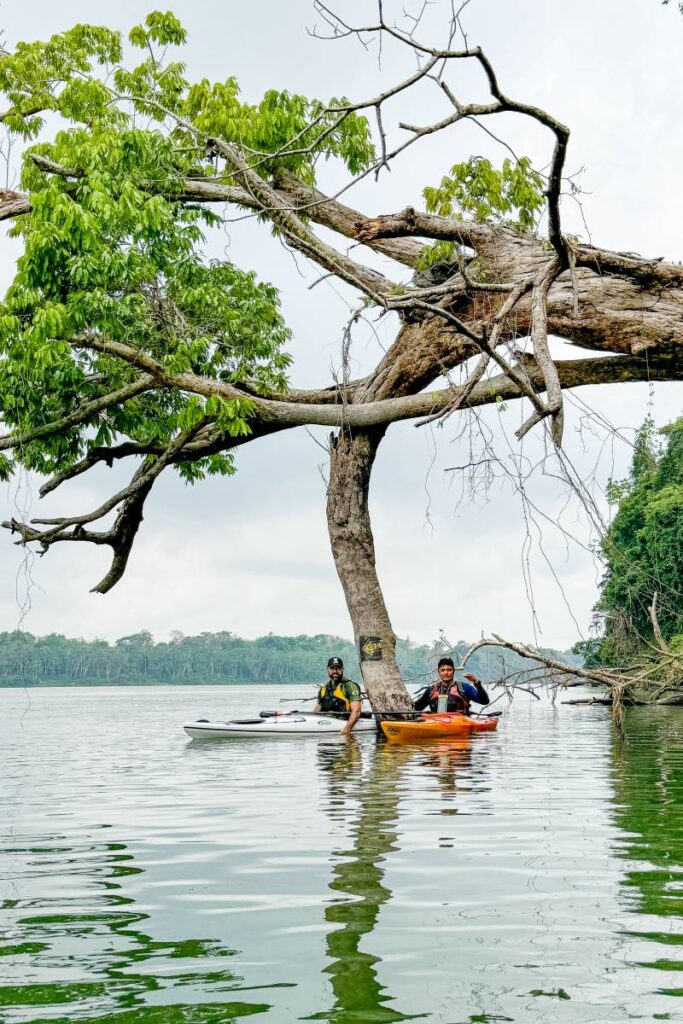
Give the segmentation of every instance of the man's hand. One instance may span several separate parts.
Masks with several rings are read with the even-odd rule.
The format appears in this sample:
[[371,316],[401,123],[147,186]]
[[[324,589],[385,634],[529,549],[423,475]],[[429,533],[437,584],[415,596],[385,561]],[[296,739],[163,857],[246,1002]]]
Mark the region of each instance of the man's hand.
[[354,726],[360,717],[361,715],[361,701],[352,701],[350,707],[350,716],[348,721],[344,728],[340,731],[342,736],[349,736]]
[[479,683],[479,682],[478,678],[474,675],[470,673],[463,674],[463,678],[475,684]]

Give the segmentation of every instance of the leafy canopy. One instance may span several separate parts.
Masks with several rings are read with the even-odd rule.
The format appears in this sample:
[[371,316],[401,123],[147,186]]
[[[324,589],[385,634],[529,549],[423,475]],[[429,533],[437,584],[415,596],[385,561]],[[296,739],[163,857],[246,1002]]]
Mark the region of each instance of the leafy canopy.
[[[218,168],[207,141],[217,135],[241,149],[266,179],[278,168],[290,170],[312,183],[319,158],[338,158],[354,173],[374,156],[367,122],[357,115],[338,116],[319,101],[272,90],[256,105],[242,101],[236,81],[189,83],[182,62],[168,59],[167,50],[185,43],[186,33],[172,13],[153,12],[129,33],[127,48],[119,32],[82,24],[45,42],[22,43],[0,62],[0,90],[8,102],[5,129],[26,142],[20,181],[33,207],[11,230],[24,241],[15,276],[0,307],[0,416],[26,440],[16,456],[24,465],[45,473],[65,470],[90,451],[123,436],[145,445],[167,445],[178,432],[210,419],[232,435],[249,432],[250,401],[192,398],[176,390],[157,388],[116,404],[50,436],[31,441],[32,431],[130,383],[140,372],[114,356],[87,348],[87,340],[121,342],[151,357],[171,373],[194,372],[228,383],[247,383],[257,392],[286,390],[288,328],[283,321],[276,289],[227,259],[209,260],[204,252],[207,232],[221,224],[216,213],[179,199],[184,178],[210,176],[230,184],[230,172]],[[233,470],[229,456],[215,455],[201,462],[177,467],[187,478]],[[70,171],[68,176],[45,173],[32,157],[45,157]],[[124,52],[144,51],[141,63],[124,64]],[[1,459],[0,475],[11,472],[10,461]]]

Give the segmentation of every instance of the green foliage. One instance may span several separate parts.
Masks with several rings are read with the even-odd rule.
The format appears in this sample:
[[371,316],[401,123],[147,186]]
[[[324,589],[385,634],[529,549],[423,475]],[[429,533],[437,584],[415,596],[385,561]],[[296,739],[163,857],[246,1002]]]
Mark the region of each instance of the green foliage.
[[[0,90],[7,101],[6,128],[29,143],[24,155],[21,184],[30,197],[32,213],[17,220],[11,232],[24,242],[15,277],[0,307],[0,417],[21,436],[133,381],[140,371],[113,354],[92,351],[78,340],[122,343],[161,364],[171,374],[195,373],[229,384],[247,383],[255,393],[285,392],[289,358],[284,348],[289,337],[275,289],[228,259],[208,260],[205,253],[206,234],[221,221],[211,209],[178,200],[185,177],[210,174],[232,182],[231,170],[219,168],[206,136],[219,137],[239,148],[265,178],[287,169],[313,183],[317,159],[340,158],[353,173],[366,165],[373,155],[366,119],[327,112],[322,102],[271,90],[255,105],[242,101],[236,81],[190,83],[182,63],[168,58],[166,50],[185,43],[186,33],[173,13],[156,11],[128,33],[134,51],[143,50],[142,62],[123,65],[122,36],[108,29],[81,24],[44,42],[21,43],[0,61]],[[16,460],[44,474],[67,469],[91,449],[126,438],[142,444],[166,445],[182,430],[210,419],[233,437],[248,433],[252,402],[211,398],[206,401],[173,388],[159,388],[95,414],[85,422],[20,446]],[[231,458],[219,455],[176,468],[187,479],[234,471]],[[31,158],[40,155],[69,170],[69,176],[46,173]],[[1,461],[0,478],[10,473],[11,463]]]
[[129,32],[129,40],[133,45],[143,49],[148,47],[150,43],[158,43],[162,45],[181,45],[186,41],[187,35],[181,24],[171,11],[164,12],[154,11],[149,14],[145,21],[145,26],[136,26]]
[[591,637],[586,640],[575,643],[572,648],[572,653],[580,657],[586,668],[594,667],[603,664],[601,653],[604,640],[602,637]]
[[0,482],[8,482],[13,474],[14,468],[12,460],[3,454],[0,454]]
[[655,591],[658,596],[658,617],[663,636],[675,649],[683,633],[683,417],[660,431],[666,440],[662,446],[651,420],[646,421],[637,435],[630,474],[626,480],[611,484],[609,492],[610,500],[618,502],[618,510],[601,545],[606,567],[596,611],[600,620],[605,619],[605,636],[594,642],[590,653],[593,663],[619,664],[643,651],[646,641],[653,642],[654,634],[650,611]]
[[99,96],[90,106],[91,110],[100,107],[99,101],[104,86],[92,76],[96,69],[122,60],[122,48],[120,34],[106,28],[84,25],[79,25],[68,31],[54,36],[46,42],[18,43],[13,54],[4,56],[0,64],[0,92],[9,100],[9,111],[5,118],[5,124],[10,131],[26,139],[35,138],[44,124],[43,112],[56,111],[69,120],[83,120],[78,97],[83,98],[89,90]]
[[514,161],[505,159],[501,169],[494,168],[490,161],[476,155],[467,161],[453,166],[449,174],[443,178],[439,186],[425,188],[423,193],[428,211],[445,217],[457,213],[472,217],[475,221],[505,223],[524,231],[533,229],[537,216],[545,201],[543,179],[533,168],[527,156]]
[[[265,177],[278,171],[286,170],[297,174],[303,180],[313,184],[315,177],[315,157],[340,157],[353,174],[367,167],[374,156],[367,119],[355,114],[341,115],[325,111],[328,105],[283,91],[269,90],[258,105],[244,104],[239,97],[239,89],[235,78],[229,78],[223,83],[212,83],[205,79],[190,87],[182,112],[203,132],[210,137],[219,137],[261,155],[261,161],[254,166]],[[335,107],[349,102],[345,98],[331,100],[328,106]],[[279,153],[277,160],[271,157]]]
[[458,250],[455,243],[447,241],[436,241],[434,244],[424,246],[418,258],[416,265],[418,270],[428,270],[434,267],[438,267],[442,265],[447,266],[453,264],[457,256]]
[[[248,379],[259,389],[284,390],[288,357],[282,349],[289,335],[281,317],[276,289],[230,263],[209,261],[202,254],[203,228],[212,223],[213,213],[149,193],[144,183],[152,177],[172,192],[178,179],[172,140],[149,131],[106,127],[58,133],[49,156],[80,172],[75,180],[41,174],[28,162],[23,181],[31,191],[33,212],[16,224],[25,246],[0,311],[0,396],[4,421],[24,432],[62,415],[76,404],[122,386],[136,374],[130,366],[111,356],[79,348],[77,338],[88,335],[129,345],[153,358],[172,374],[195,372],[230,384]],[[22,461],[35,470],[52,471],[81,456],[88,445],[101,445],[122,434],[141,443],[168,442],[177,432],[212,416],[232,434],[245,433],[250,403],[205,402],[170,389],[147,394],[79,426],[21,450]]]

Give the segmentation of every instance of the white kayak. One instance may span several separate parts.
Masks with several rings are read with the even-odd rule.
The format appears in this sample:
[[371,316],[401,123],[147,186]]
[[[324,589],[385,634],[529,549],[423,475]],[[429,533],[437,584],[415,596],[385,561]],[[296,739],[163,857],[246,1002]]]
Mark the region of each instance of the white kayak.
[[[182,725],[185,731],[193,739],[264,736],[273,737],[298,736],[339,737],[347,721],[343,718],[310,713],[285,713],[283,714],[269,714],[265,717],[256,717],[224,721],[199,720]],[[353,735],[373,733],[378,731],[373,717],[363,717],[354,726]]]

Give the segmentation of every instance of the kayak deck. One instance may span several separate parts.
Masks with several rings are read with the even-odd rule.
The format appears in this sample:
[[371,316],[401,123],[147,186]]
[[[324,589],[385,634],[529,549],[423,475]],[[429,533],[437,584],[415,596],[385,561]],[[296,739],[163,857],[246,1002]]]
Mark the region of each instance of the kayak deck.
[[[254,717],[224,721],[200,720],[183,724],[184,731],[193,739],[234,738],[258,736],[278,737],[291,736],[312,736],[339,737],[347,723],[346,719],[314,714],[270,714],[266,717]],[[372,718],[362,718],[354,725],[353,734],[376,733],[376,724]]]
[[458,737],[476,732],[489,732],[497,730],[498,718],[474,719],[459,712],[423,715],[419,721],[383,721],[379,724],[386,739],[391,742],[420,742],[424,740]]
[[[254,716],[224,721],[202,719],[182,724],[186,734],[194,739],[240,738],[258,736],[264,737],[311,736],[339,738],[347,723],[346,717],[300,712],[261,712],[258,717]],[[396,720],[382,721],[378,724],[389,742],[413,742],[425,740],[467,736],[474,732],[488,732],[497,729],[498,718],[475,719],[461,713],[425,713],[416,720]],[[365,713],[356,723],[351,735],[377,734],[377,725],[372,714]]]

